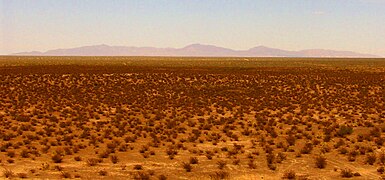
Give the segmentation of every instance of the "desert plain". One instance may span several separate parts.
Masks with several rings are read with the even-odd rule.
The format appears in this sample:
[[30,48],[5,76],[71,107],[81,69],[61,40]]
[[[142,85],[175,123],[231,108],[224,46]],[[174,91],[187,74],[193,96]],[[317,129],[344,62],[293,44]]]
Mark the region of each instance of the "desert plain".
[[92,179],[284,179],[383,179],[385,170],[385,59],[301,58],[209,58],[147,57],[66,57],[0,56],[0,178],[58,179],[65,178]]

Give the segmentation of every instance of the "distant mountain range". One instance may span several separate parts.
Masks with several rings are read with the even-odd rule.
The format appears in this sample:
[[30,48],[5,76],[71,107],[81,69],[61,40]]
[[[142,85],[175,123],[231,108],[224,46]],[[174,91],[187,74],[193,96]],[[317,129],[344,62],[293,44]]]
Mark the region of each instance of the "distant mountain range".
[[350,51],[341,51],[318,49],[312,49],[297,51],[291,51],[266,47],[264,46],[259,46],[246,50],[236,50],[210,45],[196,44],[192,44],[182,48],[166,48],[144,47],[111,46],[106,45],[101,45],[87,46],[65,49],[57,49],[44,52],[33,51],[31,52],[24,52],[12,54],[13,55],[47,56],[191,56],[196,57],[200,56],[209,57],[343,57],[360,58],[358,57],[367,58],[379,58],[379,56],[368,54],[363,54]]

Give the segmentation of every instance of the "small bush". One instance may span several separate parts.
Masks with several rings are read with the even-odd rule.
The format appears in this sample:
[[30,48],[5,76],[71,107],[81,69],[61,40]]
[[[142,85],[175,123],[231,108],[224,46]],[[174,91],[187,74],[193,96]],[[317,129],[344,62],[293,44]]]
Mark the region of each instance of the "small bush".
[[110,158],[112,163],[115,164],[119,161],[117,156],[115,155],[111,155]]
[[376,161],[376,155],[373,153],[369,154],[368,154],[366,158],[366,163],[371,164],[369,165],[373,165]]
[[158,178],[160,180],[167,180],[167,177],[166,176],[162,174],[163,175],[159,175]]
[[227,163],[223,160],[219,160],[217,163],[219,169],[223,169],[226,165]]
[[354,172],[353,174],[352,170],[348,169],[343,169],[341,172],[341,177],[348,178],[350,178],[354,176]]
[[108,172],[105,170],[101,170],[97,173],[101,176],[107,176]]
[[292,170],[288,171],[287,171],[284,173],[282,178],[285,179],[295,179],[296,177],[296,173]]
[[344,125],[340,126],[340,127],[337,133],[338,136],[343,137],[347,135],[348,135],[352,134],[353,130],[353,128],[345,125]]
[[71,178],[72,177],[70,173],[68,172],[61,171],[61,177],[66,178]]
[[199,162],[197,157],[191,157],[190,160],[190,164],[198,164],[198,162]]
[[326,158],[323,156],[317,156],[315,159],[315,161],[316,167],[322,169],[326,167],[327,163]]
[[6,178],[12,178],[14,176],[14,172],[13,171],[8,169],[4,169],[3,172],[3,176]]
[[240,159],[236,159],[234,160],[233,161],[234,166],[235,165],[239,165],[240,161]]
[[383,174],[385,172],[385,168],[382,166],[378,168],[377,167],[377,172],[381,174]]
[[142,170],[143,168],[143,166],[139,164],[135,164],[137,165],[134,165],[133,169],[136,170]]
[[303,154],[310,154],[313,148],[313,144],[311,143],[306,143],[305,146],[299,151]]
[[73,160],[77,161],[81,161],[82,160],[80,156],[77,156],[73,158],[75,159]]
[[27,173],[17,173],[17,177],[21,179],[23,179],[27,178]]
[[29,156],[29,151],[25,149],[24,149],[20,152],[20,156],[23,158],[28,158]]
[[99,162],[99,160],[95,158],[89,158],[89,160],[88,158],[86,162],[88,166],[96,166]]
[[256,169],[257,167],[254,161],[255,160],[249,160],[248,165],[249,168],[252,169]]
[[7,159],[7,162],[11,164],[14,163],[14,159]]
[[52,156],[51,159],[52,159],[54,163],[61,163],[63,159],[63,156],[59,154],[56,154]]
[[381,151],[378,158],[379,162],[380,163],[382,163],[380,164],[385,165],[385,153],[383,150],[382,153]]
[[7,156],[11,158],[15,157],[15,152],[13,151],[8,151],[7,154]]
[[182,164],[183,168],[187,171],[185,172],[191,172],[192,168],[191,164],[186,162],[183,162]]
[[277,166],[274,164],[268,164],[268,168],[271,170],[273,170],[273,171],[277,169]]
[[61,166],[56,165],[55,167],[54,165],[54,169],[58,171],[63,171],[64,168]]
[[137,180],[150,180],[150,175],[148,173],[140,171],[136,171],[138,172],[135,172],[131,174],[132,178],[132,179]]

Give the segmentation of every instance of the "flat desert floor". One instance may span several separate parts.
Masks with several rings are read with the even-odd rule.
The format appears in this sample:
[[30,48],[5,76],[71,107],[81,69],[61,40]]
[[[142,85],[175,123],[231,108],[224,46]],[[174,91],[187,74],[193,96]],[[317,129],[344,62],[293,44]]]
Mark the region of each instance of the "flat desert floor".
[[187,58],[143,57],[32,57],[2,56],[0,63],[0,178],[58,179],[63,178],[98,179],[295,179],[382,179],[385,169],[385,59],[307,59],[285,58]]

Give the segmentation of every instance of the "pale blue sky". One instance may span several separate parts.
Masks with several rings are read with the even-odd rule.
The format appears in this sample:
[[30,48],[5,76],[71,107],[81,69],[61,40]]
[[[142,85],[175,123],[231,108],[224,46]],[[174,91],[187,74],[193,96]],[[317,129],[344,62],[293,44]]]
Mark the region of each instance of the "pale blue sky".
[[134,46],[179,47],[194,43],[211,44],[236,49],[246,49],[260,45],[290,50],[311,49],[316,48],[340,50],[348,50],[385,56],[385,0],[0,0],[0,54],[6,54],[23,51],[45,51],[50,49],[65,48],[100,44]]

